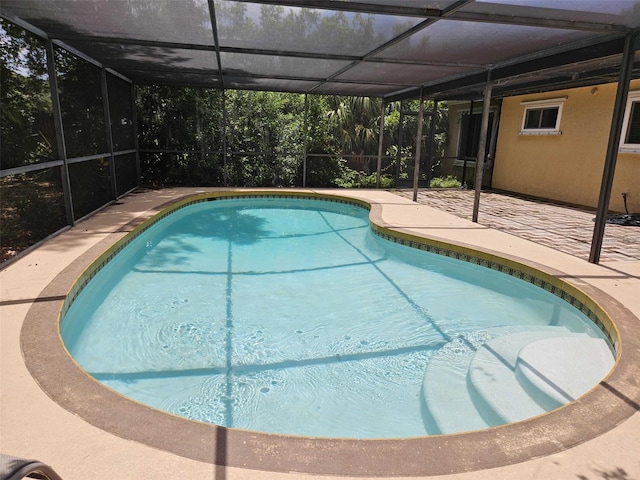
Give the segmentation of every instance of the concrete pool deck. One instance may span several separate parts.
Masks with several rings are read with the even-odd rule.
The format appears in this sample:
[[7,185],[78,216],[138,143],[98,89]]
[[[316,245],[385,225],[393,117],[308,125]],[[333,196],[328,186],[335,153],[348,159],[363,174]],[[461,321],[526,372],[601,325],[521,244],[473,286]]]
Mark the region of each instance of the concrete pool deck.
[[[274,471],[226,466],[195,460],[127,438],[123,438],[91,424],[54,401],[40,386],[26,367],[21,335],[26,318],[43,311],[38,321],[51,323],[49,304],[59,304],[66,291],[58,292],[50,285],[80,257],[99,253],[143,219],[153,214],[159,206],[186,195],[215,189],[194,188],[139,192],[128,196],[38,247],[0,272],[1,301],[0,340],[0,452],[37,459],[51,465],[65,480],[84,479],[280,479],[346,478],[342,476]],[[487,226],[482,223],[484,192],[480,205],[480,223],[476,224],[425,204],[417,204],[402,196],[384,191],[320,190],[326,193],[368,201],[382,206],[380,219],[387,227],[517,258],[561,272],[575,284],[598,288],[635,316],[630,319],[640,332],[640,260],[622,249],[610,258],[604,256],[600,265],[589,264],[586,260]],[[622,401],[623,419],[585,442],[576,441],[571,447],[557,446],[556,453],[545,455],[532,451],[532,459],[509,465],[447,475],[394,476],[398,478],[421,478],[475,480],[488,479],[640,479],[640,375],[628,379],[629,389],[610,393],[612,403]],[[98,399],[78,391],[62,377],[57,395],[90,405]],[[623,349],[637,360],[640,356],[639,341],[626,343],[623,335]],[[440,459],[416,450],[415,457],[420,464],[438,463]],[[640,228],[623,226],[625,235],[635,236],[635,248],[640,244]],[[539,212],[539,204],[531,202],[530,233],[536,233],[534,213]],[[166,430],[167,442],[180,441],[180,432]],[[105,424],[119,421],[112,412],[102,411]],[[595,410],[590,421],[596,431],[603,421]],[[400,458],[390,449],[385,461],[392,464]],[[133,427],[142,431],[158,427],[141,422]],[[437,456],[449,457],[445,443]],[[264,444],[264,456],[269,457],[270,444]],[[349,463],[349,458],[335,458],[336,463]],[[450,464],[455,465],[456,459],[449,458]],[[488,458],[484,465],[493,465]]]

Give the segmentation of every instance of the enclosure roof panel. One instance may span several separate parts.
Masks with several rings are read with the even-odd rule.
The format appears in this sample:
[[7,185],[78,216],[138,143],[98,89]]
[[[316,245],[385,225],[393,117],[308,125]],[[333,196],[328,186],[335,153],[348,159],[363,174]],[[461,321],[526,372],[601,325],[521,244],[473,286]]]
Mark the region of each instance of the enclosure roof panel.
[[574,86],[616,81],[626,37],[640,28],[640,0],[250,0],[1,0],[0,15],[138,83],[180,84],[224,88],[239,88],[309,93],[380,96],[391,100],[418,96],[420,91],[435,98],[474,98],[479,95],[490,71],[495,83],[494,93],[501,96]]

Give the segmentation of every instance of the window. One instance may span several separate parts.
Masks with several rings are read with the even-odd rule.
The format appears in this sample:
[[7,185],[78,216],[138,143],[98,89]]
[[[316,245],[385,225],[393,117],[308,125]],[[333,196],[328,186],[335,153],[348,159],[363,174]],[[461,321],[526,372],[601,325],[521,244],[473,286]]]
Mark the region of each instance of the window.
[[629,92],[623,123],[619,150],[622,152],[640,152],[640,91]]
[[525,106],[525,108],[520,135],[556,135],[561,134],[559,128],[563,104],[567,97],[553,99],[532,101],[520,103]]

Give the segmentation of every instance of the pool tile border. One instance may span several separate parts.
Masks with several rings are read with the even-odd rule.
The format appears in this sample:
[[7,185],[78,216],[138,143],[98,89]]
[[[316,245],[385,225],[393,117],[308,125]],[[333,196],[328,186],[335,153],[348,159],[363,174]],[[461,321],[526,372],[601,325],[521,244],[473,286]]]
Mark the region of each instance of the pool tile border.
[[[370,220],[370,226],[374,234],[383,239],[412,248],[452,258],[503,273],[527,282],[545,290],[573,306],[584,314],[604,333],[613,349],[617,354],[619,343],[619,334],[613,321],[595,302],[574,286],[546,273],[534,269],[527,265],[514,263],[502,257],[485,254],[477,250],[431,240],[427,238],[407,235],[379,225]],[[262,193],[251,192],[243,193],[235,192],[227,194],[218,192],[198,195],[179,200],[148,219],[117,242],[88,267],[73,285],[63,304],[60,314],[61,322],[68,310],[79,294],[93,277],[127,245],[162,219],[183,208],[200,203],[223,200],[267,198],[320,200],[336,203],[352,205],[370,210],[372,206],[365,202],[347,198],[315,194],[271,193]]]
[[443,244],[423,237],[409,238],[405,235],[400,235],[392,230],[372,224],[372,230],[380,238],[412,248],[452,258],[503,273],[534,285],[552,294],[573,306],[590,319],[603,333],[617,354],[619,343],[619,333],[610,317],[592,300],[589,305],[586,295],[574,286],[557,278],[536,270],[524,264],[514,264],[503,258],[492,256],[483,256],[479,251],[453,245],[443,246]]

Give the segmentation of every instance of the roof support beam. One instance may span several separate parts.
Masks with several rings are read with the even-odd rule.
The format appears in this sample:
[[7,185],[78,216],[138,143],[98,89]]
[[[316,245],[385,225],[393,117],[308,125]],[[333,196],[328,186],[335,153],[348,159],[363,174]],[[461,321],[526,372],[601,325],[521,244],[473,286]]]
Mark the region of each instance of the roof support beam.
[[420,92],[420,102],[417,123],[416,145],[415,152],[414,170],[413,187],[413,201],[417,202],[418,187],[419,183],[420,167],[423,123],[424,113],[424,96],[422,90]]
[[380,188],[381,180],[382,156],[383,152],[384,134],[384,130],[385,112],[386,104],[383,98],[381,102],[381,110],[379,128],[379,134],[378,155],[377,159],[376,182],[376,188]]
[[222,89],[222,129],[223,133],[222,138],[223,162],[223,169],[224,187],[228,186],[229,180],[229,174],[227,165],[228,161],[228,137],[228,119],[227,102],[227,98],[226,89]]
[[62,160],[61,171],[61,176],[67,224],[73,226],[75,222],[75,217],[71,192],[66,145],[65,140],[62,114],[57,79],[57,74],[55,65],[53,44],[50,40],[46,40],[46,46],[47,68],[48,72],[52,103],[58,157]]
[[487,75],[486,83],[484,91],[483,108],[482,112],[481,127],[476,163],[474,204],[473,209],[472,221],[478,223],[478,218],[480,195],[485,162],[486,150],[486,139],[487,137],[492,89],[491,70]]
[[130,96],[132,119],[134,148],[135,150],[135,159],[136,181],[136,186],[140,186],[141,176],[140,151],[139,147],[138,130],[138,123],[136,103],[136,86],[132,84],[130,87]]
[[589,262],[595,264],[599,262],[612,187],[623,121],[633,66],[634,54],[634,34],[629,34],[626,38],[620,73],[618,82],[613,114],[602,179],[593,235],[590,252]]
[[222,88],[225,88],[223,75],[222,77],[223,70],[220,53],[217,25],[215,10],[215,6],[213,0],[208,0],[208,6],[213,37],[215,48],[218,71],[218,75],[222,84]]
[[[555,53],[547,52],[547,54],[505,65],[497,65],[492,68],[492,76],[494,80],[506,79],[523,75],[542,70],[560,67],[567,65],[620,54],[624,48],[624,38],[619,38],[600,43],[592,44],[586,43],[570,50],[559,51]],[[422,86],[425,95],[445,98],[447,91],[476,87],[481,88],[485,81],[485,74],[476,72],[457,78]],[[419,88],[406,90],[397,95],[386,97],[387,101],[394,101],[418,97]]]
[[379,14],[420,17],[427,18],[439,18],[443,12],[439,9],[396,5],[391,5],[364,3],[353,1],[346,2],[331,0],[306,0],[302,1],[288,0],[237,0],[235,1],[274,5],[287,6],[291,7],[323,9],[327,10],[356,12],[360,13]]
[[491,13],[463,12],[457,12],[449,19],[471,22],[481,23],[504,24],[526,26],[550,28],[556,28],[570,30],[601,32],[620,32],[625,33],[630,31],[625,27],[603,23],[586,22],[522,16],[514,16]]
[[[449,13],[452,7],[456,10],[461,7],[454,5],[442,10],[435,8],[424,8],[415,6],[391,5],[364,3],[353,1],[346,2],[331,0],[237,0],[235,1],[303,8],[309,8],[370,14],[377,14],[438,19]],[[455,20],[473,22],[530,26],[600,32],[629,32],[628,28],[622,26],[605,23],[544,18],[522,15],[517,16],[503,15],[492,13],[462,12],[458,11],[448,18]],[[470,2],[464,1],[465,4]]]
[[109,100],[109,95],[107,81],[107,72],[103,67],[100,71],[100,76],[101,90],[103,102],[103,115],[105,127],[104,129],[108,152],[111,189],[112,196],[114,201],[118,199],[118,193],[116,171],[115,163],[113,137],[112,132],[112,123]]
[[306,92],[304,95],[304,106],[303,129],[303,170],[302,187],[306,188],[307,167],[308,139],[308,112],[309,108],[308,101],[308,95]]
[[438,101],[434,98],[432,101],[432,109],[430,113],[429,138],[429,150],[427,158],[427,162],[425,176],[426,184],[427,188],[430,188],[431,179],[433,166],[434,166],[435,148],[435,129],[437,121],[438,111]]

